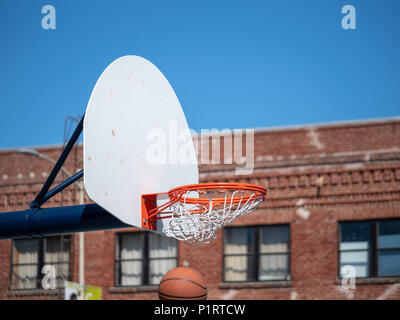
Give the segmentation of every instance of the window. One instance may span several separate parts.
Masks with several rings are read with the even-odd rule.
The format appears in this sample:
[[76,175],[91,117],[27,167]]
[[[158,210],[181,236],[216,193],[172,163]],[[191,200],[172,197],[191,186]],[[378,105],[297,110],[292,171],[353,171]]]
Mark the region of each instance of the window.
[[43,266],[47,265],[51,265],[55,267],[56,283],[56,287],[63,287],[65,280],[69,280],[70,270],[70,235],[64,235],[62,236],[55,236],[36,239],[23,239],[13,240],[12,245],[11,285],[12,289],[37,289],[41,288],[41,281],[43,277],[42,270]]
[[117,235],[116,247],[115,272],[115,282],[117,286],[126,286],[157,285],[165,273],[171,269],[177,267],[178,251],[177,240],[173,238],[165,237],[152,233],[142,232],[133,232],[131,233],[122,233]]
[[381,220],[379,221],[347,222],[340,223],[340,244],[339,248],[340,258],[340,276],[343,276],[343,266],[350,265],[355,268],[357,278],[370,277],[400,276],[400,220]]
[[290,261],[290,229],[288,225],[280,225],[276,226],[248,227],[230,227],[224,229],[224,282],[258,281],[287,280],[291,278],[289,269]]

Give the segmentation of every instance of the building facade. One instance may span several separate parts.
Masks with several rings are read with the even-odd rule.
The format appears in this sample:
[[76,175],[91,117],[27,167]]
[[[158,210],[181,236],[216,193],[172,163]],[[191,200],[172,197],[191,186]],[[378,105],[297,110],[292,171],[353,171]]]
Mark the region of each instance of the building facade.
[[[400,119],[378,120],[259,130],[254,134],[254,170],[248,175],[238,175],[234,164],[200,164],[200,182],[245,182],[265,186],[268,192],[267,198],[256,211],[241,217],[219,232],[217,237],[211,244],[197,247],[168,238],[162,238],[135,228],[85,232],[85,283],[102,287],[102,299],[157,299],[157,284],[165,272],[176,266],[190,266],[200,271],[208,284],[208,299],[400,299]],[[0,299],[64,299],[62,285],[64,280],[79,282],[79,256],[78,233],[36,239],[0,240]],[[24,210],[35,196],[52,167],[51,161],[16,150],[2,150],[0,154],[0,212]],[[73,185],[49,201],[48,206],[59,206],[77,204],[79,200],[79,189]],[[48,264],[55,265],[59,289],[42,289],[42,267]],[[82,150],[79,146],[68,158],[65,168],[70,172],[75,172],[82,167]],[[48,158],[56,159],[60,153],[60,146],[35,148]]]

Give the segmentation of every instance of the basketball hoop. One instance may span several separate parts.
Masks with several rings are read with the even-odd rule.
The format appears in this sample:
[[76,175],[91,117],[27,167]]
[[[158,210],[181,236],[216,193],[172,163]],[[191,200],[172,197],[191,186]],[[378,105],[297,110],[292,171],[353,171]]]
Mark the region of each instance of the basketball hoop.
[[216,237],[217,230],[223,227],[238,217],[257,208],[266,196],[266,189],[260,186],[241,183],[202,183],[182,186],[172,189],[167,193],[169,200],[163,204],[156,206],[157,194],[149,195],[142,195],[142,227],[152,230],[157,230],[157,220],[165,219],[169,219],[168,223],[164,224],[163,231],[167,236],[173,237],[179,240],[184,240],[192,244],[204,243],[208,243]]

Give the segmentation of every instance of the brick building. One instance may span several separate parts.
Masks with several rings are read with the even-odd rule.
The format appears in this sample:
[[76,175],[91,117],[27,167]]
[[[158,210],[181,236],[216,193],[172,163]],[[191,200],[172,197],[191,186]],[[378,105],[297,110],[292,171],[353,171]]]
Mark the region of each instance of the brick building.
[[[202,272],[208,286],[209,299],[400,299],[400,118],[381,120],[259,130],[255,134],[255,169],[251,175],[235,175],[234,165],[200,165],[201,182],[222,181],[246,182],[266,186],[269,195],[258,210],[238,219],[218,234],[218,238],[208,245],[196,247],[172,240],[157,241],[156,237],[132,228],[85,233],[85,279],[87,284],[102,286],[103,299],[157,299],[157,281],[167,269],[176,266],[191,266]],[[72,234],[42,239],[0,240],[0,299],[63,299],[62,290],[40,290],[40,267],[45,263],[56,263],[61,279],[78,282],[78,234]],[[2,150],[0,154],[0,211],[23,210],[35,196],[52,166],[48,161],[10,150]],[[50,201],[49,207],[78,203],[77,187],[72,186]],[[82,151],[79,147],[70,156],[66,165],[67,170],[74,172],[82,166]],[[347,270],[356,272],[356,288],[349,290],[343,289],[341,275],[346,274]],[[60,152],[60,146],[35,148],[42,154],[56,160]]]

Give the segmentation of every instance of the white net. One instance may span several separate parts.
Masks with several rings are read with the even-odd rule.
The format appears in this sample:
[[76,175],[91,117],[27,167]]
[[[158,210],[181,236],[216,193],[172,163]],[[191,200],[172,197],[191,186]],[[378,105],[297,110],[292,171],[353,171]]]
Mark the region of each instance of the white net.
[[[186,241],[193,245],[200,244],[206,244],[213,240],[216,236],[217,230],[228,224],[238,217],[257,208],[260,203],[264,200],[264,196],[260,195],[259,193],[253,192],[249,194],[243,191],[233,191],[235,192],[213,190],[204,192],[205,197],[201,199],[200,203],[190,203],[193,201],[186,201],[189,197],[190,192],[184,195],[181,200],[173,204],[170,208],[172,212],[170,220],[168,224],[164,226],[163,230],[167,236]],[[215,192],[224,194],[224,197],[220,197],[216,199],[212,197]]]

